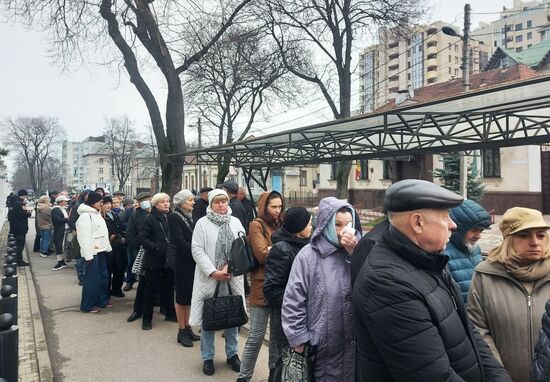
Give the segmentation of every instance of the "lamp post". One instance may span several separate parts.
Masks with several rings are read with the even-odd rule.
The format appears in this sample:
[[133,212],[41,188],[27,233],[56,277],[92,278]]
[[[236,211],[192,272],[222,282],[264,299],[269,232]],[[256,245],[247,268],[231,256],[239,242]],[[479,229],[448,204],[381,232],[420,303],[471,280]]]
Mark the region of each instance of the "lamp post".
[[[452,26],[446,26],[442,27],[442,32],[447,35],[457,37],[461,39],[463,43],[462,50],[462,74],[464,90],[467,93],[470,89],[470,57],[469,53],[470,47],[470,34],[469,34],[471,22],[470,21],[471,8],[470,4],[465,4],[464,9],[464,24],[463,35],[460,35]],[[465,153],[461,151],[460,156],[460,194],[465,198],[467,198],[467,159]]]

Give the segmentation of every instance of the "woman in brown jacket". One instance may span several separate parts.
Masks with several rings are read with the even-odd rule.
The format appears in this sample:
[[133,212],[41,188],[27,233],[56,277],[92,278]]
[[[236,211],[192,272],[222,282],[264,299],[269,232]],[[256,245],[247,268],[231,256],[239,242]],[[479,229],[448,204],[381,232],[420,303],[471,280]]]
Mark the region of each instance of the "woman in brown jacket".
[[[263,292],[266,259],[272,246],[271,236],[281,225],[283,214],[283,199],[281,194],[275,191],[269,191],[261,194],[258,203],[258,218],[252,221],[249,226],[249,239],[253,254],[259,262],[259,268],[251,273],[251,292],[249,297],[250,309],[250,332],[243,353],[240,372],[238,382],[249,381],[252,377],[256,361],[264,339],[270,311],[264,299]],[[275,361],[270,359],[269,363],[270,375],[275,366]],[[269,354],[275,354],[271,350]]]
[[499,225],[504,239],[502,244],[491,251],[487,259],[477,266],[470,289],[468,299],[468,313],[471,320],[480,332],[496,357],[507,370],[515,382],[528,382],[536,339],[541,328],[541,320],[550,292],[550,256],[548,230],[549,226],[539,211],[526,208],[516,207],[506,211]]

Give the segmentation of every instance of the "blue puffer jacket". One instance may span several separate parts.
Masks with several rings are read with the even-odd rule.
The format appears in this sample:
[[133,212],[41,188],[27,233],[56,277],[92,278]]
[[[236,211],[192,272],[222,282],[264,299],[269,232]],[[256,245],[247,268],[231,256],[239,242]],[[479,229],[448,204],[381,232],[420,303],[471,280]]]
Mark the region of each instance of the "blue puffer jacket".
[[475,267],[482,261],[481,250],[478,245],[471,254],[464,242],[465,236],[468,231],[473,228],[487,229],[491,223],[491,219],[489,214],[484,208],[474,201],[466,199],[461,205],[450,210],[450,215],[452,219],[457,225],[457,229],[453,232],[445,250],[445,254],[450,258],[448,264],[452,277],[460,286],[464,302],[466,303],[471,280],[473,276]]
[[532,382],[545,382],[550,381],[550,299],[546,304],[545,308],[546,310],[542,320],[542,327],[538,341],[535,348],[535,355],[533,363],[532,376]]

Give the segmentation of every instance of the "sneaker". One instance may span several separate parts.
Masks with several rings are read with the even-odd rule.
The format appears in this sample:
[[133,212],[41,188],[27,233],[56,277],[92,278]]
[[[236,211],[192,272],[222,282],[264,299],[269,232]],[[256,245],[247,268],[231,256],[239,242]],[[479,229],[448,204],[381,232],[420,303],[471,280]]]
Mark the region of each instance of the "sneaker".
[[101,310],[102,309],[98,307],[94,307],[89,311],[87,312],[90,313],[99,313]]
[[39,256],[42,258],[48,258],[50,257],[49,253],[46,253],[40,252]]
[[107,308],[111,308],[113,305],[113,303],[109,300],[104,307]]
[[123,291],[127,292],[128,291],[132,289],[133,287],[133,285],[131,284],[126,284],[123,289]]
[[203,363],[203,373],[206,375],[211,376],[215,374],[215,369],[214,365],[213,360],[205,360]]
[[52,271],[57,271],[67,267],[62,263],[64,262],[57,262],[57,263],[52,269]]
[[66,260],[61,260],[62,265],[65,267],[67,267],[67,265],[65,261]]

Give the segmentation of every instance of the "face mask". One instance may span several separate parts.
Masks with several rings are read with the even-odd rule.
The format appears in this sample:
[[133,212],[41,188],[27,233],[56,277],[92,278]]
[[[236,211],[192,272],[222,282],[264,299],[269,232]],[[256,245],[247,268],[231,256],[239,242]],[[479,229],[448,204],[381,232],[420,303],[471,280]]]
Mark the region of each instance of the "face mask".
[[117,207],[115,208],[113,208],[112,211],[116,214],[118,214],[121,210],[121,208]]
[[141,202],[140,204],[141,208],[145,210],[150,208],[151,206],[150,201],[146,201],[148,200]]

